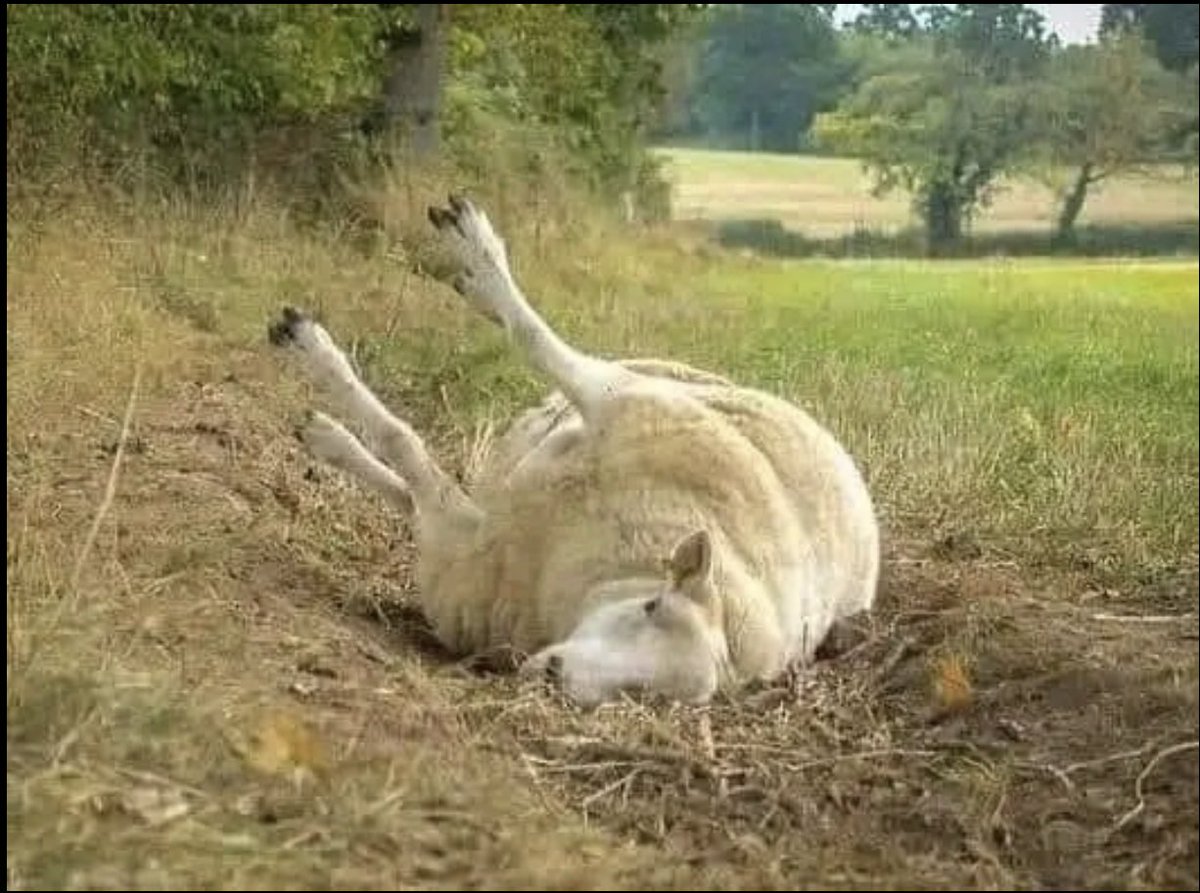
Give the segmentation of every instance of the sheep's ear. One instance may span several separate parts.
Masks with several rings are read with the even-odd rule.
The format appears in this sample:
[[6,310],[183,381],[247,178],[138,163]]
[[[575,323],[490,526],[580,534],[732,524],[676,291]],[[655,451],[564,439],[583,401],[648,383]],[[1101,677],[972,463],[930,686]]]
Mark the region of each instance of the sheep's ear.
[[673,586],[677,589],[685,589],[708,580],[712,569],[712,542],[707,530],[699,529],[685,537],[676,544],[668,561],[668,567]]

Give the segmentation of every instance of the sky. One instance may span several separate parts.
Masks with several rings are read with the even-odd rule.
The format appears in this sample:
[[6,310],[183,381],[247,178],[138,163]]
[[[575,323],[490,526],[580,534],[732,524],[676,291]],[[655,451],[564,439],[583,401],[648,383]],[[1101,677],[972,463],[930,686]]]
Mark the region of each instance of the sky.
[[[1101,14],[1102,4],[1030,4],[1046,18],[1049,26],[1059,37],[1064,44],[1084,43],[1092,41],[1095,37]],[[842,21],[854,18],[858,13],[861,5],[853,4],[838,4],[837,19]]]

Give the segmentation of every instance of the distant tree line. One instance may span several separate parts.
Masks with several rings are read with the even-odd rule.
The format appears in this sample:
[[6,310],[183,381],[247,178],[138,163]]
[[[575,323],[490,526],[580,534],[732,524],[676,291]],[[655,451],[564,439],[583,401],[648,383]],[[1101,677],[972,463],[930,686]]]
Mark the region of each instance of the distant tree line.
[[1197,5],[1105,4],[1100,39],[1094,45],[1062,47],[1033,7],[1020,4],[867,4],[848,27],[835,26],[836,4],[60,4],[13,4],[7,10],[7,100],[9,190],[85,163],[118,179],[137,169],[192,188],[226,184],[265,158],[267,170],[295,169],[318,191],[334,180],[331,171],[350,153],[445,158],[480,169],[555,169],[608,198],[635,193],[646,207],[661,203],[665,188],[647,146],[653,138],[764,150],[832,152],[862,158],[880,191],[902,187],[911,194],[933,249],[957,242],[973,212],[987,203],[1003,175],[1018,170],[1037,173],[1057,188],[1059,236],[1068,240],[1093,185],[1136,164],[1197,159]]
[[1118,172],[1143,164],[1197,161],[1198,5],[1105,4],[1097,42],[1064,47],[1033,6],[1021,4],[865,4],[856,19],[840,29],[835,23],[836,4],[716,4],[673,34],[660,51],[667,90],[655,135],[660,139],[753,150],[836,153],[860,158],[872,174],[878,193],[902,187],[910,193],[934,253],[957,244],[971,215],[990,200],[1003,175],[1018,171],[1038,175],[1057,190],[1057,238],[1070,241],[1091,187]]

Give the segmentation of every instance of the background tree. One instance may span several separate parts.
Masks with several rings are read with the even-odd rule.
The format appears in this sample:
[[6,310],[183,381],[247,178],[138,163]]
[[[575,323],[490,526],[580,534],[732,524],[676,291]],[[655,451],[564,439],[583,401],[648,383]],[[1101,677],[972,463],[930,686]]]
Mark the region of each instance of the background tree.
[[1036,159],[1043,168],[1043,178],[1056,189],[1059,205],[1056,220],[1056,238],[1068,242],[1091,189],[1105,179],[1161,157],[1169,121],[1178,102],[1177,81],[1162,69],[1138,36],[1124,35],[1094,45],[1069,47],[1055,55],[1039,93],[1044,102]]
[[909,4],[862,4],[862,10],[854,20],[851,27],[856,32],[881,36],[891,40],[909,39],[917,35],[921,30],[921,23]]
[[1200,4],[1103,4],[1099,34],[1104,37],[1131,30],[1140,34],[1150,41],[1161,64],[1170,71],[1187,72],[1200,61]]
[[1055,41],[1039,13],[1021,4],[961,4],[923,9],[919,40],[925,49],[922,60],[905,59],[903,65],[869,77],[832,113],[817,119],[816,130],[820,144],[859,156],[874,176],[877,193],[901,187],[913,194],[915,211],[923,222],[930,253],[945,253],[960,241],[965,221],[979,207],[988,202],[1000,176],[1015,166],[1034,134],[1036,101],[1033,86],[1042,74]]
[[815,114],[835,102],[839,85],[838,44],[832,20],[834,4],[732,4],[719,6],[712,15],[701,41],[694,97],[696,116],[710,139],[754,150],[796,151]]
[[1181,75],[1188,90],[1185,103],[1177,106],[1167,128],[1167,141],[1195,161],[1200,160],[1200,94],[1197,86],[1200,81],[1200,4],[1104,4],[1102,11],[1100,34],[1105,37],[1131,31],[1149,40],[1159,61],[1167,70]]
[[[440,123],[451,4],[414,5],[380,4],[384,25],[380,36],[387,48],[386,68],[380,105],[383,129],[393,135],[398,132],[418,157],[436,154],[440,147]],[[377,126],[377,119],[368,119],[367,126],[369,130]]]

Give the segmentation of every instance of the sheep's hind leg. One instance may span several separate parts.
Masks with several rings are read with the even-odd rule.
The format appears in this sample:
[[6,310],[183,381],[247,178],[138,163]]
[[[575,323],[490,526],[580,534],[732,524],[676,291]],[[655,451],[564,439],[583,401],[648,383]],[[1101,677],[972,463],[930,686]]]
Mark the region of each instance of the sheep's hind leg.
[[641,376],[619,364],[584,353],[565,342],[530,305],[516,283],[509,267],[506,248],[483,211],[465,198],[450,196],[448,208],[429,208],[429,219],[442,235],[463,270],[455,279],[454,286],[483,315],[501,325],[522,350],[531,364],[552,379],[580,413],[586,423],[595,419],[599,407],[608,397],[641,380]]

